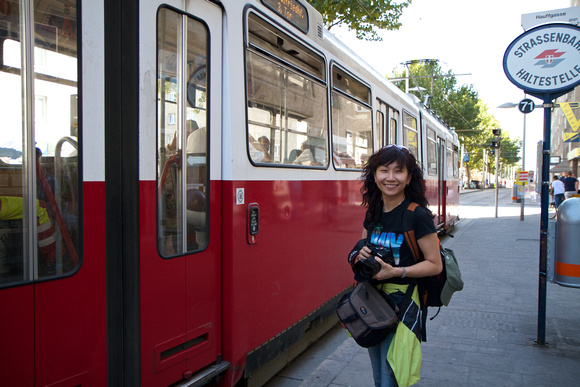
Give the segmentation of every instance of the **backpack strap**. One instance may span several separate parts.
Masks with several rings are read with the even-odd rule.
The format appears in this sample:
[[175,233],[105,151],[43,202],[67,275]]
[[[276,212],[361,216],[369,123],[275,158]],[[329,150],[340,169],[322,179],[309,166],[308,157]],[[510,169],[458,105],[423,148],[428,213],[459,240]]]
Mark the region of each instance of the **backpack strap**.
[[[403,221],[402,219],[404,237],[416,263],[423,259],[418,245],[416,240],[414,227],[412,222],[413,218],[411,215],[419,205],[415,202],[411,202],[403,214]],[[420,325],[421,341],[426,341],[426,331],[427,307],[424,305],[425,303],[424,295],[419,290],[420,308],[421,313],[420,318]],[[415,283],[418,283],[418,280],[414,280]]]
[[421,260],[421,255],[419,247],[416,240],[414,226],[413,228],[412,219],[413,219],[407,211],[414,212],[419,205],[413,201],[409,205],[403,215],[402,223],[404,236],[410,249],[416,263]]

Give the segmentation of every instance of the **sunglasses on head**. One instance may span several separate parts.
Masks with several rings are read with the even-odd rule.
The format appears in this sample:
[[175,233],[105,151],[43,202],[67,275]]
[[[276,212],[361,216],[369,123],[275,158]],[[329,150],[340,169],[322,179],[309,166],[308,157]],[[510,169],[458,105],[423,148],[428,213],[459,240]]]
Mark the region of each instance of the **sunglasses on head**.
[[392,147],[396,147],[397,149],[404,150],[408,152],[409,152],[409,149],[406,147],[402,145],[394,144],[391,144],[384,146],[383,149],[387,149]]

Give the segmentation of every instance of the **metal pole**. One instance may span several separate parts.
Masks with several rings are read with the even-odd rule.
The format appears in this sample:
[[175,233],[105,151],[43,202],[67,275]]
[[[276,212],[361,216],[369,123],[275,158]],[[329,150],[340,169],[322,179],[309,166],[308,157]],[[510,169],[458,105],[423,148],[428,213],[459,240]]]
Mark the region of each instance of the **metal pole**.
[[460,165],[460,189],[464,189],[464,159],[465,151],[464,144],[461,145]]
[[498,195],[499,189],[498,178],[499,162],[499,158],[501,146],[496,149],[495,160],[495,218],[498,218]]
[[[526,172],[525,159],[525,154],[526,132],[526,114],[523,114],[523,132],[522,153],[522,171]],[[524,219],[525,194],[525,191],[524,190],[524,194],[521,199],[520,214],[520,220],[523,221]],[[528,97],[526,93],[524,95],[524,99]],[[528,189],[529,187],[529,176],[528,178]]]
[[551,94],[544,95],[544,133],[542,159],[542,176],[541,199],[541,216],[540,239],[539,274],[538,311],[537,334],[537,345],[545,345],[546,317],[547,273],[547,241],[548,219],[549,193],[549,188],[550,184],[549,177],[549,163],[551,140],[551,119],[552,97]]

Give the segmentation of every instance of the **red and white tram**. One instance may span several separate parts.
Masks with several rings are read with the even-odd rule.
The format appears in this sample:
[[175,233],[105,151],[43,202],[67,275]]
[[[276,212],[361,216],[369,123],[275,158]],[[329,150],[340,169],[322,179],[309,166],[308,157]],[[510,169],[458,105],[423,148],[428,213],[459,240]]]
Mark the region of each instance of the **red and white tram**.
[[122,0],[0,0],[0,111],[2,116],[0,146],[0,384],[8,386],[200,385],[219,376],[221,385],[260,385],[335,322],[334,305],[353,280],[344,258],[359,236],[364,210],[360,205],[360,169],[371,152],[391,142],[406,145],[424,163],[429,199],[439,230],[449,228],[458,218],[458,137],[416,101],[399,91],[323,29],[321,16],[302,0]]

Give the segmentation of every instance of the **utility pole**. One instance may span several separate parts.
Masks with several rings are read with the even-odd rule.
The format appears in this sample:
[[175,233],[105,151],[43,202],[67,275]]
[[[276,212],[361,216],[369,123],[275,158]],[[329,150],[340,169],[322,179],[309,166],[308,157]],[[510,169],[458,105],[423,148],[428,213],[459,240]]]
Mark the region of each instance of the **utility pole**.
[[495,138],[493,142],[492,140],[491,147],[495,154],[495,218],[499,217],[498,216],[498,197],[499,187],[498,182],[499,160],[500,153],[501,145],[500,147],[501,139],[501,129],[493,129],[493,134]]

